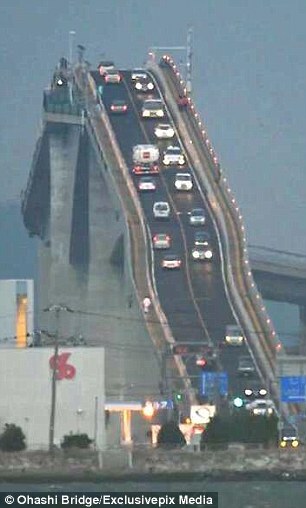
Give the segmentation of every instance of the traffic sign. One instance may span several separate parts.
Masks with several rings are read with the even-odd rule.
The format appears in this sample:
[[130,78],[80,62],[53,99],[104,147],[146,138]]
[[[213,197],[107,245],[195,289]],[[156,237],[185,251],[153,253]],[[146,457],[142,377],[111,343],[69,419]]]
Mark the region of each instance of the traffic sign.
[[163,409],[173,409],[174,405],[173,406],[173,401],[170,399],[168,400],[154,401],[153,404],[154,408],[158,410]]
[[207,405],[192,405],[190,409],[190,414],[191,422],[194,424],[205,424],[209,423],[210,419],[214,417],[216,410],[216,406],[214,405],[209,405],[205,404]]
[[280,378],[281,401],[289,403],[302,403],[306,402],[306,376],[284,376]]
[[228,376],[226,372],[203,372],[201,377],[200,394],[206,396],[213,397],[217,394],[219,395],[226,396],[228,392]]

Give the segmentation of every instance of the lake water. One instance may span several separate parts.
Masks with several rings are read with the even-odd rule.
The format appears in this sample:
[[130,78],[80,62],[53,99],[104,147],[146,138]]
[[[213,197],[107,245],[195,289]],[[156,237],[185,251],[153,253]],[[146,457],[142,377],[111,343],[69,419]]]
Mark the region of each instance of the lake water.
[[299,307],[296,305],[283,302],[276,302],[265,300],[266,309],[273,323],[280,340],[285,346],[292,347],[299,345],[300,341],[299,334],[300,330],[299,319]]

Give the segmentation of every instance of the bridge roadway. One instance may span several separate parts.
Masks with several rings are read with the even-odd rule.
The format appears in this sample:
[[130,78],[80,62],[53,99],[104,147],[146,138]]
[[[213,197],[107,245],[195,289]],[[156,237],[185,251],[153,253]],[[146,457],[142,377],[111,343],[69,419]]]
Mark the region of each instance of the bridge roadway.
[[[211,343],[218,348],[225,334],[225,326],[235,322],[226,294],[222,274],[219,247],[216,234],[203,193],[197,183],[194,175],[194,187],[191,193],[178,193],[174,187],[174,176],[179,169],[175,167],[166,168],[161,164],[161,174],[155,177],[157,184],[157,191],[150,193],[140,193],[139,197],[142,205],[151,237],[156,233],[169,233],[172,239],[172,245],[169,252],[179,254],[183,262],[181,271],[164,271],[159,264],[165,252],[154,251],[154,265],[152,273],[155,280],[158,296],[176,341],[180,342],[197,341],[205,343]],[[148,143],[157,144],[161,153],[167,145],[180,143],[176,136],[171,140],[157,140],[154,134],[154,127],[161,120],[155,119],[142,119],[140,114],[142,102],[148,96],[136,92],[131,81],[131,72],[122,71],[123,79],[122,83],[114,85],[106,85],[98,72],[91,72],[97,87],[103,85],[103,94],[102,99],[107,111],[110,111],[111,102],[116,99],[124,99],[128,105],[128,113],[124,115],[109,115],[117,140],[135,184],[139,177],[132,174],[132,150],[135,145]],[[197,206],[206,209],[207,222],[204,228],[210,232],[214,254],[213,262],[194,262],[191,257],[195,230],[199,229],[189,225],[188,212]],[[240,348],[230,347],[220,349],[220,360],[223,367],[229,374],[229,385],[231,394],[241,390],[241,381],[237,376],[238,358],[239,354],[248,354],[245,346]],[[171,208],[171,220],[163,222],[157,221],[153,218],[152,208],[154,201],[169,201]],[[186,364],[189,375],[198,376],[200,372],[189,357]],[[162,122],[172,123],[171,119],[166,116]],[[188,163],[183,169],[193,173]],[[158,93],[155,89],[154,98],[159,98]],[[199,378],[193,380],[196,388]]]

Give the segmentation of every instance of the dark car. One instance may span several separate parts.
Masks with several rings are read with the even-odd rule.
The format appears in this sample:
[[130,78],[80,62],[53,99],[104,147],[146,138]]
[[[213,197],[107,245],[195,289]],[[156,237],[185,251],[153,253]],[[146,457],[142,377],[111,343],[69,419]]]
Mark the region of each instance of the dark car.
[[128,109],[128,106],[126,101],[122,100],[113,100],[111,104],[110,109],[112,113],[120,113],[118,114],[126,113]]
[[145,93],[148,92],[152,92],[154,89],[154,84],[152,80],[148,76],[144,78],[140,78],[137,80],[136,81],[134,86],[135,86],[136,91]]
[[194,240],[194,245],[197,246],[205,246],[209,245],[211,239],[210,234],[206,231],[198,231],[195,233]]

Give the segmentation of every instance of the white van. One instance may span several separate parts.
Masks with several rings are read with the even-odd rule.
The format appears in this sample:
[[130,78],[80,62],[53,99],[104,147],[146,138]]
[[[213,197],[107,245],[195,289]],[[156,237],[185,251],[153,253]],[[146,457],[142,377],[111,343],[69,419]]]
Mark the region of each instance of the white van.
[[159,150],[157,146],[155,145],[148,144],[144,144],[142,145],[137,145],[133,147],[133,159],[134,163],[153,163],[159,160]]
[[188,191],[192,190],[193,186],[193,182],[192,179],[191,174],[187,173],[177,173],[175,177],[175,181],[174,183],[176,190],[183,191]]
[[165,115],[163,102],[159,99],[148,99],[143,102],[141,113],[142,118],[163,118]]

